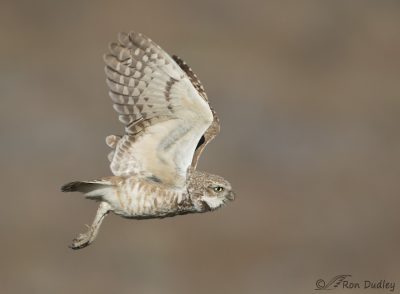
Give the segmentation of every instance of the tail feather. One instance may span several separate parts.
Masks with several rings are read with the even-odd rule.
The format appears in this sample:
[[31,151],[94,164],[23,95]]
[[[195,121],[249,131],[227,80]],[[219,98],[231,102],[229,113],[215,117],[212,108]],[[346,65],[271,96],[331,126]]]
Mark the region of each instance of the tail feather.
[[94,199],[101,199],[106,194],[108,190],[112,185],[110,182],[100,181],[73,181],[62,186],[61,189],[62,192],[80,192],[84,193],[87,198]]
[[61,191],[64,192],[71,192],[80,191],[81,188],[84,183],[85,182],[76,181],[75,181],[65,184],[61,187]]

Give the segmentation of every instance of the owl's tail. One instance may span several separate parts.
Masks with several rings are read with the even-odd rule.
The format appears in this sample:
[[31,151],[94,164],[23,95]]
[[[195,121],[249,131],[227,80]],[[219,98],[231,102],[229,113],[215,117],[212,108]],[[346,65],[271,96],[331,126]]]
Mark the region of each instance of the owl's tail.
[[74,181],[66,184],[61,187],[61,191],[64,192],[79,192],[84,193],[85,197],[91,199],[98,200],[102,200],[105,195],[109,192],[113,185],[108,181],[101,180],[99,181]]

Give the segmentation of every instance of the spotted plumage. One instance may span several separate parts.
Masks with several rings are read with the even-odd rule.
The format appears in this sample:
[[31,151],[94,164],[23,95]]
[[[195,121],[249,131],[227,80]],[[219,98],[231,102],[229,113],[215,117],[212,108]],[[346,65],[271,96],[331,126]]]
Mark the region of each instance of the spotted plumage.
[[206,93],[199,79],[185,62],[177,56],[170,57],[164,50],[150,39],[139,33],[120,33],[117,42],[109,44],[109,53],[104,56],[106,79],[114,109],[118,113],[119,119],[126,127],[123,136],[111,135],[106,138],[106,144],[113,149],[108,156],[113,176],[91,181],[79,181],[68,183],[62,187],[62,191],[69,192],[78,191],[84,193],[87,198],[97,200],[100,204],[94,221],[87,233],[81,235],[73,241],[72,248],[77,249],[85,247],[93,241],[106,214],[111,211],[126,218],[142,219],[151,218],[161,218],[190,213],[211,211],[234,199],[231,184],[221,177],[196,170],[197,162],[204,148],[219,132],[219,121],[215,112],[209,105]]

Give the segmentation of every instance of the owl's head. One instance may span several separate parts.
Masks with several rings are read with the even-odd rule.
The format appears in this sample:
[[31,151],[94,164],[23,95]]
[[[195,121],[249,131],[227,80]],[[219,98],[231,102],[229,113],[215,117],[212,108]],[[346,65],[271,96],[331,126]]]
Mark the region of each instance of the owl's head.
[[192,171],[189,175],[188,182],[188,189],[191,199],[196,210],[200,212],[203,212],[217,209],[229,201],[233,201],[235,198],[235,194],[232,190],[232,186],[228,181],[223,178],[219,176],[203,172],[197,171]]

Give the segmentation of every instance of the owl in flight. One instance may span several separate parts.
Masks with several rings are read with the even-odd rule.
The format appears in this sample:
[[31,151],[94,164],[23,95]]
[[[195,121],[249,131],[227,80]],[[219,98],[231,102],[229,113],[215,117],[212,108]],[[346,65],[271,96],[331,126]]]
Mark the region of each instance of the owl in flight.
[[219,176],[195,170],[198,160],[205,146],[218,134],[220,127],[215,111],[209,105],[207,96],[200,81],[187,64],[177,56],[170,56],[159,46],[150,39],[139,33],[120,33],[118,41],[109,45],[110,52],[104,56],[106,65],[105,70],[109,92],[114,108],[125,127],[125,134],[121,136],[111,135],[106,138],[106,144],[113,149],[109,155],[110,165],[113,176],[89,181],[76,181],[66,184],[61,188],[63,192],[81,191],[88,199],[96,200],[100,203],[93,223],[85,234],[81,234],[72,242],[71,249],[84,248],[94,241],[104,218],[110,211],[127,218],[138,219],[161,218],[192,213],[200,213],[214,210],[233,200],[235,195],[229,182]]

